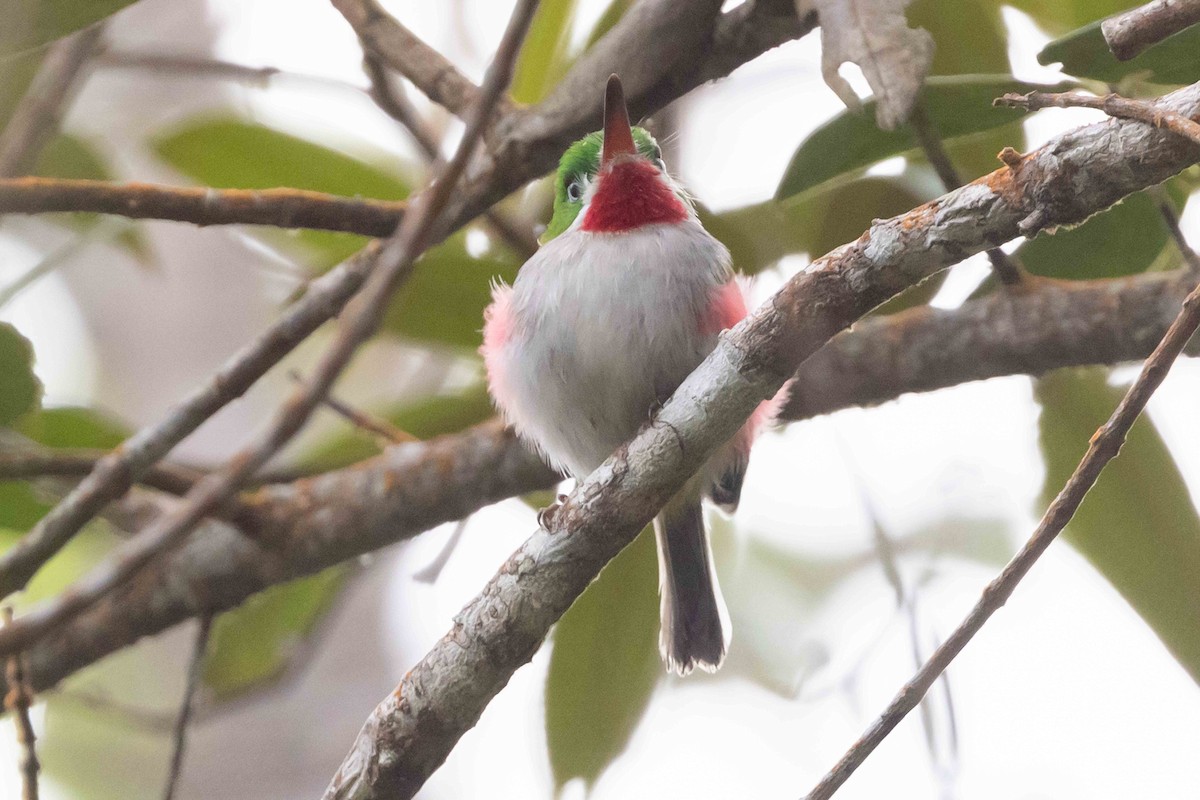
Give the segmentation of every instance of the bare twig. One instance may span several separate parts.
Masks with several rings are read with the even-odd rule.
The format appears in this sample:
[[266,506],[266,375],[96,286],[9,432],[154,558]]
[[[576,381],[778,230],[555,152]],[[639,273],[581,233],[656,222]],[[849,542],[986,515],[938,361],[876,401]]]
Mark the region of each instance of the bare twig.
[[1008,93],[994,101],[994,105],[1025,109],[1031,111],[1049,107],[1079,107],[1100,110],[1113,117],[1140,121],[1183,137],[1200,147],[1200,124],[1185,115],[1161,106],[1155,102],[1130,99],[1112,93],[1102,96],[1089,95],[1074,91],[1063,93],[1049,93],[1031,92],[1027,94]]
[[[40,477],[82,477],[88,475],[100,459],[105,455],[104,451],[66,451],[45,449],[15,450],[0,450],[0,480],[28,480]],[[165,463],[159,463],[144,474],[139,482],[151,488],[177,495],[186,494],[201,476],[200,472],[187,467]]]
[[346,19],[366,47],[411,82],[430,99],[458,116],[464,116],[480,95],[480,90],[440,53],[428,45],[388,13],[374,0],[332,0],[334,6]]
[[[417,441],[417,437],[400,429],[385,419],[380,418],[354,407],[330,394],[321,399],[323,404],[356,427],[382,440],[386,443],[395,444],[404,442]],[[297,371],[289,371],[289,376],[299,384],[304,385],[304,380]]]
[[82,69],[99,44],[103,27],[98,25],[79,32],[53,45],[48,52],[27,92],[14,112],[8,124],[0,136],[0,177],[8,177],[20,174],[31,167],[43,147],[56,131],[62,109],[74,89]]
[[[859,239],[815,261],[718,342],[713,352],[680,386],[654,419],[573,490],[549,522],[512,555],[483,590],[455,618],[453,627],[372,712],[327,791],[326,798],[412,797],[521,665],[532,657],[553,625],[606,564],[625,546],[721,445],[729,440],[762,401],[773,396],[798,367],[833,335],[896,293],[967,257],[1041,226],[1075,224],[1133,191],[1155,184],[1200,158],[1200,152],[1152,128],[1116,119],[1078,130],[1009,166],[896,218],[876,221]],[[1200,113],[1200,84],[1166,96],[1163,108]]]
[[1180,226],[1179,219],[1174,206],[1164,192],[1160,191],[1154,196],[1161,215],[1188,269],[1195,275],[1200,275],[1200,255],[1188,242]]
[[[435,161],[440,153],[436,137],[405,96],[402,90],[393,83],[386,67],[375,53],[364,43],[363,67],[371,86],[370,95],[380,109],[406,129],[428,162]],[[529,224],[514,219],[497,207],[492,207],[483,214],[489,228],[497,235],[522,259],[527,259],[537,250],[538,244]]]
[[376,267],[364,285],[359,304],[349,310],[331,347],[321,359],[308,386],[297,389],[278,411],[265,434],[237,453],[223,469],[205,476],[171,512],[116,550],[114,554],[53,600],[31,611],[0,632],[0,653],[15,652],[72,617],[130,578],[152,558],[178,543],[206,514],[222,505],[253,473],[298,432],[350,360],[358,346],[376,330],[391,292],[408,277],[418,255],[436,239],[440,215],[481,136],[494,107],[510,78],[512,66],[538,0],[520,0],[488,73],[477,105],[470,110],[465,132],[456,152],[429,187],[416,198],[412,213],[406,215],[395,235],[380,247]]
[[1147,48],[1195,24],[1200,23],[1200,0],[1154,0],[1154,1],[1107,19],[1101,25],[1102,33],[1110,49],[1118,60],[1125,61],[1135,57]]
[[[39,792],[38,778],[40,765],[36,752],[36,736],[29,713],[33,700],[26,677],[24,654],[15,653],[8,658],[6,672],[7,691],[5,695],[4,706],[15,718],[17,741],[20,746],[19,767],[22,778],[22,800],[38,800]],[[4,607],[3,614],[5,626],[13,623],[12,607]]]
[[204,663],[211,631],[212,616],[203,616],[199,621],[185,687],[178,714],[173,727],[172,736],[172,756],[163,796],[165,800],[173,800],[182,771],[188,729],[192,716],[195,695],[202,679]]
[[436,582],[459,543],[471,517],[464,517],[457,524],[442,549],[434,559],[425,567],[412,575],[413,579],[421,583],[432,584]]
[[908,713],[920,702],[934,682],[994,613],[1006,602],[1024,576],[1070,520],[1107,463],[1117,455],[1129,430],[1200,323],[1200,289],[1199,285],[1185,300],[1181,311],[1106,424],[1093,435],[1088,450],[1072,475],[1046,512],[1030,539],[998,576],[985,588],[979,601],[960,625],[903,687],[883,713],[807,796],[807,800],[825,800],[832,795]]
[[[929,117],[923,100],[918,98],[908,121],[929,161],[946,190],[950,191],[959,187],[963,184],[962,178],[952,162],[939,133]],[[991,248],[986,253],[996,277],[1002,284],[1011,286],[1020,284],[1027,276],[1019,262],[999,248]]]
[[354,233],[376,237],[388,236],[395,230],[407,206],[406,202],[345,197],[290,188],[255,190],[172,187],[144,183],[116,184],[100,181],[47,178],[0,179],[0,213],[93,212],[113,214],[136,219],[166,219],[201,225],[249,224],[288,228],[305,228]]

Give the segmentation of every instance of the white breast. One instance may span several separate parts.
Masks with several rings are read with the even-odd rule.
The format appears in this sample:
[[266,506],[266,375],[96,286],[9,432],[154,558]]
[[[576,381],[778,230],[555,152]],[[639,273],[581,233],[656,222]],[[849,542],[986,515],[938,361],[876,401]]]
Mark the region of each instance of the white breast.
[[522,268],[511,294],[512,336],[504,350],[504,367],[512,395],[506,412],[520,433],[538,445],[552,462],[576,476],[587,475],[642,426],[657,407],[716,345],[716,333],[701,333],[698,322],[709,307],[713,290],[731,279],[728,251],[692,218],[682,223],[650,225],[622,233],[591,233],[573,229],[549,242]]

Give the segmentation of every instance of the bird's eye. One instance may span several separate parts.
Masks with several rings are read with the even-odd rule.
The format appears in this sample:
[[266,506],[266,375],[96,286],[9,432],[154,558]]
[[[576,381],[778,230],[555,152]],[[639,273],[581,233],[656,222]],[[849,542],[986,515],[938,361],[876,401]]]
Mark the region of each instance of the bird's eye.
[[655,144],[651,153],[651,159],[661,170],[665,171],[665,163],[662,156],[661,148],[657,144]]
[[566,190],[566,194],[569,201],[573,203],[581,200],[584,191],[582,182],[577,178],[569,183]]

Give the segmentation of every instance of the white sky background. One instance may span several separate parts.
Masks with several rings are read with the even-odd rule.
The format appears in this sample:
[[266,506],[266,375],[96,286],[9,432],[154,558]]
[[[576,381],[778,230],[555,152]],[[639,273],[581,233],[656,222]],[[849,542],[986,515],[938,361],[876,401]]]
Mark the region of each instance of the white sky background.
[[[593,789],[594,798],[799,797],[827,770],[914,670],[906,625],[878,568],[868,567],[816,605],[774,595],[746,566],[747,543],[755,538],[810,558],[834,558],[871,550],[872,534],[864,494],[888,533],[899,539],[951,519],[1004,529],[1009,552],[1029,533],[1042,476],[1029,380],[1008,377],[792,425],[761,440],[721,572],[738,626],[723,677],[664,681],[629,746]],[[935,775],[916,715],[903,723],[839,794],[838,798],[918,797],[1007,798],[1193,797],[1200,778],[1200,691],[1125,603],[1071,548],[1057,543],[951,669],[960,755],[948,777]],[[430,588],[411,579],[447,541],[450,525],[389,553],[338,613],[305,677],[274,696],[196,727],[182,797],[315,797],[368,711],[447,628],[449,620],[536,525],[531,511],[514,500],[477,514],[439,582]],[[182,268],[178,257],[159,276],[121,267],[122,286],[102,285],[79,264],[50,276],[0,314],[33,338],[50,401],[99,401],[144,425],[269,320],[287,283],[244,267],[267,258],[232,232],[159,225],[150,230],[182,240],[204,270]],[[769,54],[682,103],[681,160],[671,166],[699,199],[718,210],[768,198],[797,143],[842,106],[820,80],[818,36]],[[193,97],[162,81],[164,101],[131,120],[82,97],[69,121],[73,130],[115,140],[184,119],[200,107],[230,107],[257,121],[354,150],[412,152],[393,124],[355,94],[278,79],[268,90],[208,83]],[[547,647],[492,705],[423,792],[422,798],[537,798],[552,794],[541,714]],[[208,19],[220,58],[362,83],[357,42],[339,16],[323,0],[210,0]],[[512,3],[466,0],[461,18],[451,18],[451,3],[389,2],[388,8],[477,80],[506,22]],[[918,594],[923,646],[949,633],[999,567],[948,558]],[[1195,492],[1200,475],[1195,399],[1200,391],[1200,367],[1181,362],[1152,402],[1152,412]],[[185,447],[195,457],[226,454],[260,422],[287,381],[279,379],[229,410]],[[798,699],[784,698],[750,681],[737,653],[751,641],[777,641],[779,683],[800,687]],[[1045,39],[1022,15],[1008,12],[1018,76],[1053,78],[1033,57]],[[126,23],[114,34],[128,47],[149,50],[189,41],[186,25],[156,31]],[[379,383],[370,397],[388,397],[403,381],[373,371],[388,360],[373,354],[348,378],[351,389]],[[1055,111],[1029,121],[1031,145],[1097,114]],[[15,249],[7,220],[0,229],[0,280],[9,281],[39,256]],[[123,178],[179,180],[143,154],[121,150]],[[956,304],[984,270],[978,263],[963,266],[938,303]],[[15,785],[13,743],[0,739],[0,785]],[[152,650],[180,664],[184,635]],[[147,359],[176,366],[150,380],[137,380]],[[63,235],[32,222],[37,239],[48,249]],[[1184,228],[1200,243],[1200,214],[1191,207]],[[579,19],[583,31],[605,3],[590,0]],[[154,20],[165,0],[150,0],[134,10]],[[924,560],[903,562],[909,582],[921,576]],[[783,272],[758,281],[762,297],[783,279]],[[350,660],[334,653],[366,646],[373,652]],[[113,747],[127,729],[116,727],[104,747]],[[140,762],[114,755],[114,770]],[[47,797],[70,797],[51,782]],[[100,332],[93,354],[81,344]]]

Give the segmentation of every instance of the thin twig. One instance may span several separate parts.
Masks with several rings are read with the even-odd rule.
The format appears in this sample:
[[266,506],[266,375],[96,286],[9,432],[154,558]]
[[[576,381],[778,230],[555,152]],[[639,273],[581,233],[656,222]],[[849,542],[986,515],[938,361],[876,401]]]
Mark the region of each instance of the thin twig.
[[1107,19],[1101,25],[1101,31],[1110,49],[1118,60],[1123,61],[1132,59],[1149,47],[1195,24],[1200,23],[1200,0],[1154,0],[1154,1]]
[[[952,162],[941,137],[926,110],[924,100],[919,98],[910,115],[909,122],[926,156],[946,190],[950,191],[963,185],[963,180]],[[999,248],[991,248],[986,254],[992,266],[993,272],[1002,284],[1010,286],[1021,284],[1028,276],[1019,262]]]
[[346,19],[365,46],[408,80],[433,101],[457,116],[464,116],[481,95],[481,88],[476,86],[440,53],[428,45],[388,13],[374,0],[332,0],[332,4]]
[[[386,420],[355,408],[331,395],[326,395],[321,403],[357,427],[389,444],[394,444],[419,440],[415,436],[402,430]],[[303,377],[293,369],[288,375],[298,384],[305,385]]]
[[235,224],[265,225],[283,228],[306,228],[384,237],[394,232],[407,206],[407,202],[347,197],[290,188],[256,190],[174,187],[143,183],[117,184],[93,180],[29,177],[0,180],[0,214],[32,214],[52,212],[87,212],[112,214],[135,219],[159,219],[186,222],[201,226]]
[[54,44],[48,52],[24,97],[13,113],[8,124],[0,135],[0,178],[21,174],[32,166],[43,147],[55,133],[64,107],[75,88],[84,66],[99,44],[103,25],[95,25]]
[[95,242],[113,238],[115,234],[127,227],[129,223],[109,219],[101,222],[86,231],[74,236],[61,246],[43,257],[35,265],[6,285],[0,287],[0,309],[2,309],[20,294],[46,276],[63,266],[87,246]]
[[195,695],[203,677],[203,668],[212,626],[212,616],[206,615],[199,619],[197,632],[187,676],[187,680],[177,717],[173,726],[172,741],[172,755],[167,779],[163,795],[164,800],[173,800],[182,772],[188,728],[192,717]]
[[[6,671],[7,691],[4,702],[5,709],[14,715],[18,743],[20,747],[19,768],[22,778],[22,800],[38,800],[39,790],[38,779],[40,765],[36,752],[36,736],[29,713],[33,700],[32,693],[29,689],[24,662],[25,656],[21,653],[14,653],[8,657]],[[3,616],[5,627],[13,623],[12,607],[4,607]]]
[[[90,473],[98,461],[106,455],[106,451],[67,451],[37,448],[39,449],[0,450],[0,481],[15,480],[30,480],[41,477],[83,477]],[[181,495],[189,491],[202,476],[201,472],[184,466],[160,462],[146,472],[138,482],[148,487],[172,494]]]
[[459,520],[447,541],[436,557],[426,566],[412,575],[413,579],[421,583],[432,584],[436,582],[460,542],[471,517],[465,517]]
[[1156,349],[1146,361],[1140,374],[1109,419],[1091,438],[1088,450],[1072,475],[1046,512],[1030,539],[998,576],[985,588],[979,601],[959,626],[902,688],[882,714],[807,796],[805,800],[827,800],[840,787],[892,730],[924,697],[930,687],[986,622],[1008,599],[1024,576],[1070,520],[1107,463],[1117,455],[1129,430],[1200,323],[1200,289],[1199,285],[1187,297],[1179,314]]
[[356,306],[347,311],[335,339],[319,363],[308,386],[297,389],[279,409],[264,435],[240,450],[223,469],[205,476],[176,508],[121,547],[114,554],[50,602],[32,610],[0,633],[0,654],[20,649],[85,609],[131,577],[152,558],[178,543],[206,514],[222,505],[246,480],[300,430],[361,344],[375,331],[392,292],[410,275],[416,259],[438,236],[438,226],[448,228],[440,216],[464,170],[511,75],[512,65],[539,0],[520,0],[486,77],[478,104],[469,112],[466,129],[453,157],[419,196],[397,231],[379,250],[376,267],[368,278]]
[[[407,130],[428,162],[436,161],[439,156],[439,148],[436,136],[409,101],[401,89],[393,83],[386,66],[364,41],[363,46],[363,67],[371,87],[369,94],[381,110]],[[528,223],[516,220],[497,207],[491,207],[483,215],[487,226],[511,248],[518,257],[527,260],[537,249],[538,243]]]
[[1155,200],[1165,224],[1189,271],[1195,275],[1200,275],[1200,255],[1188,242],[1180,226],[1179,218],[1174,206],[1161,187],[1155,187],[1160,190],[1155,193]]
[[1004,106],[1032,111],[1050,107],[1068,108],[1073,107],[1089,108],[1102,111],[1113,117],[1136,120],[1179,135],[1200,146],[1200,124],[1181,113],[1162,107],[1155,102],[1130,99],[1112,93],[1102,96],[1090,95],[1074,91],[1063,93],[1051,93],[1031,92],[1026,94],[1008,93],[992,102],[996,106]]

